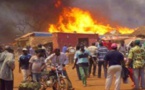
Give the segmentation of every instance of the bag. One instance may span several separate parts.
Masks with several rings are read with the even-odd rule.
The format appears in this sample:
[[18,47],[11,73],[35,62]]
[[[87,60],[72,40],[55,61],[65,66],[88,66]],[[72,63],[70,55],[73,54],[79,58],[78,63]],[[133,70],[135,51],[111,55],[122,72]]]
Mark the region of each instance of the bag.
[[121,75],[124,83],[127,83],[128,81],[129,74],[129,70],[124,66],[122,66],[122,70]]
[[21,82],[21,83],[18,88],[18,90],[39,90],[41,88],[41,84],[37,82],[33,82],[32,80],[27,80],[29,81],[25,81]]

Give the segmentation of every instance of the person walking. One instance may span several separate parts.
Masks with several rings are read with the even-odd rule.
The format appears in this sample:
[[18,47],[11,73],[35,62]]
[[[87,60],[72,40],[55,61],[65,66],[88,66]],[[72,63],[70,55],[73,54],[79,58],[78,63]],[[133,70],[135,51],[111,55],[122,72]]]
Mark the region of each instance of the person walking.
[[88,50],[85,50],[84,45],[81,45],[80,48],[80,50],[76,52],[74,58],[75,58],[75,62],[73,68],[73,70],[76,66],[77,63],[79,66],[79,71],[81,75],[81,79],[83,84],[83,86],[87,86],[87,78],[89,75],[89,59],[88,59],[90,55],[91,58],[91,56]]
[[110,90],[111,84],[112,84],[112,80],[115,74],[116,77],[115,84],[115,89],[113,90],[120,90],[121,78],[121,74],[122,68],[121,64],[124,63],[124,56],[118,51],[117,50],[117,44],[115,43],[114,42],[111,46],[112,50],[107,53],[104,58],[105,62],[109,64],[109,67],[108,68],[106,81],[105,90]]
[[23,81],[27,81],[26,80],[30,74],[29,67],[29,61],[31,57],[30,53],[29,55],[28,52],[27,48],[23,48],[22,51],[24,53],[20,56],[19,61],[19,73],[23,72],[22,73],[23,77]]
[[88,51],[90,52],[91,56],[91,58],[89,60],[89,65],[90,63],[89,68],[89,76],[90,76],[92,69],[92,65],[93,67],[93,73],[92,71],[93,76],[96,76],[96,71],[97,57],[97,48],[95,44],[96,43],[92,43],[92,45],[88,47]]
[[100,47],[98,49],[98,78],[101,78],[101,75],[102,65],[104,69],[104,76],[106,79],[107,75],[107,66],[106,68],[104,58],[108,51],[107,47],[103,46],[103,43],[101,42],[99,43]]
[[133,71],[134,83],[135,85],[134,90],[138,90],[140,88],[139,83],[140,80],[141,82],[141,86],[143,90],[145,90],[145,76],[144,75],[145,71],[144,73],[145,62],[144,64],[145,60],[144,62],[145,58],[145,53],[144,49],[140,47],[140,40],[136,40],[135,42],[135,46],[129,51],[129,55],[128,56],[129,62],[127,64],[127,68],[132,61],[133,61],[133,65],[132,63],[133,67]]
[[5,49],[4,53],[3,51],[4,55],[3,53],[4,57],[1,57],[0,59],[3,59],[3,61],[0,71],[0,90],[13,90],[13,84],[14,86],[13,82],[14,78],[13,71],[15,67],[14,61],[14,57],[13,50],[8,46],[6,46]]
[[[79,81],[80,79],[81,81],[81,75],[79,71],[79,66],[77,61],[76,65],[76,69]],[[80,46],[78,44],[76,47],[76,52],[80,50]]]

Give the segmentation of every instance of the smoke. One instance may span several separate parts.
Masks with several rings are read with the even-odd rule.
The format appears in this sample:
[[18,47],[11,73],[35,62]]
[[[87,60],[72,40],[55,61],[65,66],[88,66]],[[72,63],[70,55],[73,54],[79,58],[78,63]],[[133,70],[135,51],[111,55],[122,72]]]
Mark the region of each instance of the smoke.
[[96,16],[96,18],[101,17],[97,14],[99,13],[102,14],[104,18],[107,18],[110,22],[111,24],[113,21],[114,25],[116,23],[120,25],[132,28],[134,28],[145,25],[145,17],[144,19],[145,11],[145,0],[122,0],[124,1],[120,0],[73,0],[73,3],[71,5],[75,7],[76,6],[81,8],[84,9],[88,10],[93,13],[94,16]]
[[[11,41],[18,36],[24,34],[18,29],[22,29],[24,24],[25,26],[25,33],[32,31],[46,31],[50,23],[56,23],[61,12],[64,7],[77,7],[87,11],[89,10],[94,18],[100,21],[111,24],[112,25],[119,25],[134,28],[145,25],[145,17],[144,19],[145,11],[145,0],[97,0],[60,0],[62,1],[62,5],[58,8],[55,7],[55,2],[56,4],[57,0],[28,0],[0,0],[0,42],[9,42]],[[18,28],[19,24],[21,26]]]
[[[0,13],[1,11],[0,16],[0,42],[1,42],[5,43],[14,41],[14,39],[21,35],[22,35],[22,33],[19,29],[18,27],[20,26],[18,26],[20,22],[24,17],[24,14],[18,11],[20,10],[17,9],[22,8],[20,7],[22,6],[17,3],[15,3],[15,4],[3,1],[1,1],[0,4]],[[25,33],[26,32],[30,30],[27,30],[28,27],[26,27]]]

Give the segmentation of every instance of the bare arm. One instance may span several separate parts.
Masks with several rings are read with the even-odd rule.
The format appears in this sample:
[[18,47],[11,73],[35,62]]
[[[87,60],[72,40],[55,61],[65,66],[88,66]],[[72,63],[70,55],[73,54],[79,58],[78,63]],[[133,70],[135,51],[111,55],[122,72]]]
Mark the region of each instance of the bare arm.
[[74,69],[76,66],[78,59],[76,57],[75,62],[72,69]]

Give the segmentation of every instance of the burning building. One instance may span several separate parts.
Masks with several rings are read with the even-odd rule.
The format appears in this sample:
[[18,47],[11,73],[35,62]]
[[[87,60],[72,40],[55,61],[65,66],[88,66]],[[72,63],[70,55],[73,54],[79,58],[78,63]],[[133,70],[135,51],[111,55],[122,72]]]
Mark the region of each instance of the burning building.
[[133,29],[132,29],[125,27],[120,26],[116,24],[117,25],[112,26],[108,23],[103,23],[107,20],[97,20],[94,18],[93,17],[89,11],[82,10],[78,8],[73,7],[75,8],[69,7],[71,8],[64,8],[63,11],[60,15],[56,24],[50,24],[48,30],[48,32],[52,33],[54,32],[58,32],[73,33],[74,31],[78,33],[88,33],[86,34],[90,33],[92,34],[96,33],[100,35],[102,35],[108,32],[110,32],[116,30],[120,33],[123,34],[129,34],[133,32],[135,30]]
[[85,34],[71,33],[53,33],[52,37],[53,39],[53,44],[54,48],[58,48],[57,47],[61,48],[65,45],[69,46],[70,45],[74,47],[75,46],[78,44],[83,43],[87,46],[94,42],[96,42],[96,41],[98,38],[98,34]]
[[35,47],[39,44],[41,44],[52,47],[53,48],[60,48],[60,49],[65,45],[69,46],[70,45],[74,47],[78,44],[80,43],[84,43],[85,45],[89,45],[94,42],[96,42],[96,41],[98,38],[98,34],[86,34],[70,33],[55,33],[51,34],[47,32],[32,32],[34,33],[29,33],[25,35],[21,36],[21,37],[16,39],[17,45],[21,46],[22,47],[29,45],[33,47]]

